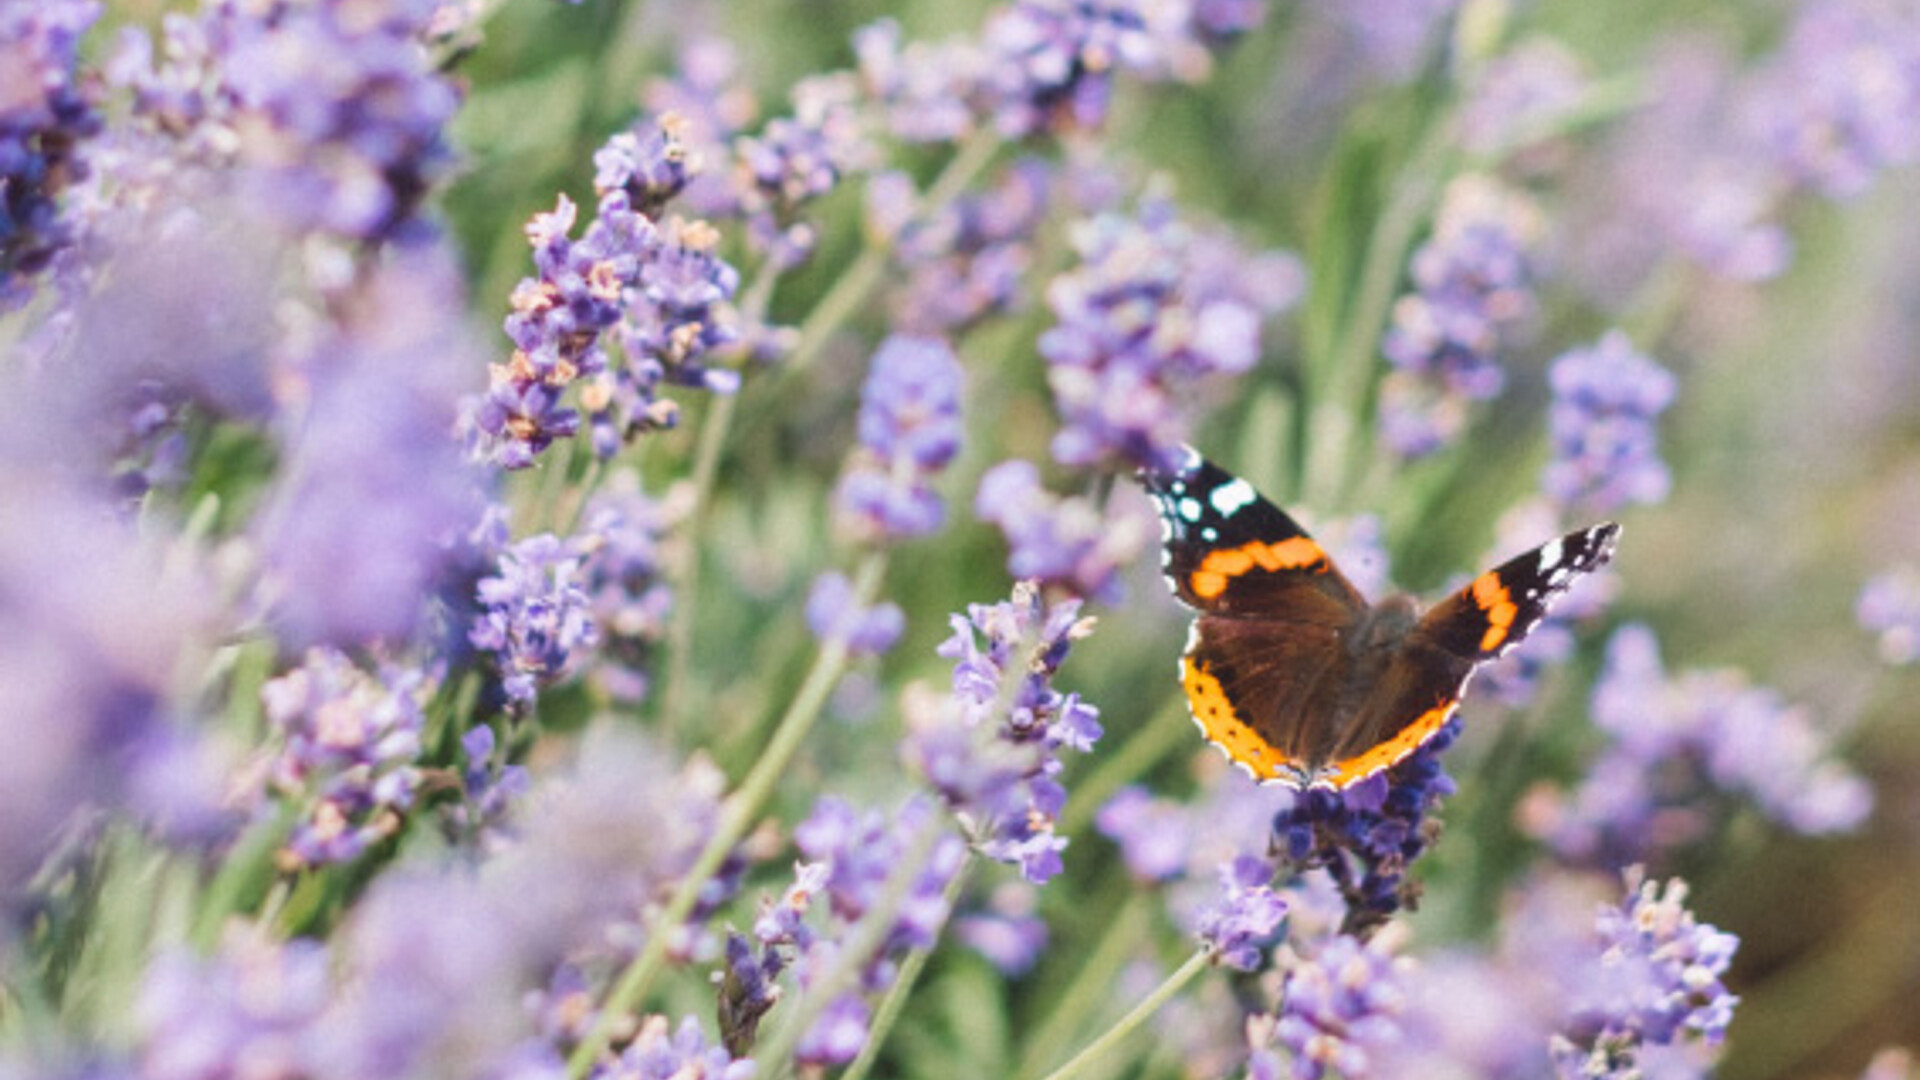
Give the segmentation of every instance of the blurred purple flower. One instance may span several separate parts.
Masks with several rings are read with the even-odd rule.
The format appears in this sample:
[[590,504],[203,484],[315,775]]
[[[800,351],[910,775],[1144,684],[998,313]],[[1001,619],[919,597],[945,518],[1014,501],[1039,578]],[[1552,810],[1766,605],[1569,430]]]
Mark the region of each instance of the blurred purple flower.
[[584,652],[599,643],[599,630],[591,615],[591,600],[585,590],[581,556],[574,546],[548,533],[518,542],[502,553],[495,573],[478,582],[478,596],[485,608],[469,635],[472,645],[495,654],[503,689],[509,700],[523,706],[532,702],[540,685],[562,679],[575,668]]
[[905,629],[905,617],[899,606],[887,601],[865,609],[856,606],[852,583],[841,573],[829,571],[816,578],[806,605],[806,617],[812,633],[824,642],[840,642],[854,655],[879,655],[891,649]]
[[974,515],[999,527],[1009,544],[1007,568],[1011,577],[1060,587],[1077,596],[1112,603],[1121,596],[1120,570],[1138,556],[1154,537],[1151,517],[1129,513],[1125,505],[1111,505],[1103,512],[1086,499],[1054,497],[1042,487],[1037,466],[1017,458],[994,465],[981,476],[974,504]]
[[595,1067],[588,1075],[595,1080],[748,1080],[755,1075],[754,1062],[744,1058],[736,1059],[721,1045],[709,1045],[698,1021],[691,1016],[683,1018],[678,1028],[670,1031],[667,1017],[651,1014],[641,1021],[637,1035],[615,1059]]
[[1858,828],[1872,808],[1874,794],[1865,781],[1829,756],[1826,741],[1804,710],[1785,705],[1773,691],[1752,687],[1734,671],[1687,671],[1676,677],[1664,673],[1652,631],[1632,624],[1615,632],[1593,700],[1594,723],[1612,739],[1579,787],[1566,794],[1540,789],[1521,804],[1522,827],[1545,840],[1561,858],[1586,866],[1617,869],[1699,840],[1707,833],[1717,807],[1716,792],[1749,798],[1764,816],[1796,832],[1816,835]]
[[1688,886],[1677,878],[1663,886],[1628,875],[1629,897],[1624,905],[1602,905],[1597,922],[1598,954],[1577,981],[1568,1027],[1552,1041],[1552,1055],[1559,1075],[1567,1079],[1638,1076],[1637,1060],[1643,1046],[1669,1046],[1689,1039],[1714,1047],[1721,1042],[1737,1001],[1721,981],[1739,944],[1737,938],[1699,921],[1684,906]]
[[1611,331],[1591,348],[1569,350],[1554,361],[1549,374],[1554,397],[1549,417],[1553,456],[1543,472],[1542,487],[1555,502],[1587,516],[1608,516],[1631,504],[1658,503],[1666,497],[1670,482],[1669,472],[1658,452],[1657,420],[1675,397],[1677,382],[1671,374],[1636,349],[1623,332]]
[[333,1003],[332,960],[322,942],[306,939],[278,942],[263,934],[233,928],[212,956],[201,957],[184,948],[162,952],[147,968],[135,1010],[135,1021],[142,1034],[140,1075],[148,1080],[195,1080],[247,1076],[312,1076],[322,1017]]
[[1050,938],[1048,924],[1035,913],[1038,906],[1037,889],[1029,882],[1018,880],[1001,883],[991,891],[984,906],[961,915],[954,920],[954,938],[981,955],[1003,975],[1015,979],[1031,970],[1045,950]]
[[1461,144],[1475,154],[1522,153],[1580,104],[1589,87],[1581,62],[1570,50],[1553,39],[1537,38],[1520,43],[1489,61],[1460,114]]
[[1274,944],[1288,908],[1285,901],[1271,886],[1273,866],[1265,860],[1246,854],[1218,867],[1220,891],[1214,903],[1202,912],[1196,932],[1220,963],[1246,973],[1265,967],[1267,949]]
[[1429,240],[1413,253],[1409,274],[1415,290],[1396,301],[1381,348],[1393,367],[1381,387],[1382,432],[1390,448],[1404,457],[1423,457],[1454,441],[1465,427],[1468,405],[1497,397],[1506,382],[1498,355],[1535,311],[1533,257],[1543,227],[1539,211],[1529,198],[1484,174],[1470,173],[1454,178],[1442,196]]
[[1814,0],[1798,5],[1784,44],[1763,69],[1751,108],[1771,146],[1792,178],[1838,200],[1864,193],[1882,172],[1920,162],[1920,13],[1912,5],[1882,0]]
[[1097,709],[1075,696],[1054,690],[1052,680],[1073,642],[1091,633],[1091,620],[1080,618],[1078,600],[1045,605],[1037,588],[1029,582],[1017,585],[1010,601],[992,605],[970,605],[968,616],[953,615],[954,636],[939,647],[939,654],[955,661],[951,698],[909,698],[903,755],[910,766],[928,782],[966,824],[977,851],[997,861],[1019,865],[1026,880],[1041,884],[1059,872],[1065,839],[1054,834],[1054,823],[1066,799],[1058,780],[1063,750],[1087,751],[1101,735]]
[[1150,199],[1132,215],[1106,214],[1075,224],[1071,236],[1079,264],[1049,283],[1045,298],[1057,321],[1038,341],[1062,424],[1051,445],[1055,459],[1066,465],[1093,466],[1116,457],[1142,467],[1170,467],[1177,463],[1189,433],[1185,413],[1197,391],[1214,377],[1243,374],[1259,361],[1262,322],[1296,303],[1304,291],[1304,272],[1293,256],[1280,252],[1246,255],[1226,234],[1199,230],[1177,219],[1170,203]]
[[465,297],[455,269],[442,251],[419,249],[385,264],[336,305],[340,321],[323,334],[303,360],[306,396],[283,418],[283,458],[272,496],[254,523],[265,566],[264,600],[284,643],[293,649],[313,644],[357,645],[383,639],[397,644],[419,630],[425,599],[440,583],[451,557],[450,541],[473,521],[480,503],[476,478],[463,461],[454,431],[458,397],[478,363],[456,322]]
[[1361,69],[1393,84],[1406,81],[1418,73],[1422,65],[1442,38],[1462,0],[1315,0],[1302,6],[1313,18],[1334,24],[1344,38],[1344,52],[1354,54]]
[[888,132],[905,143],[956,142],[976,127],[976,101],[988,76],[989,54],[971,37],[954,37],[941,42],[905,41],[899,22],[885,17],[854,32],[852,44],[865,93],[880,106]]
[[757,134],[737,136],[733,141],[735,214],[746,222],[748,239],[781,270],[797,267],[810,257],[816,240],[814,228],[800,217],[804,207],[834,190],[846,175],[869,168],[875,152],[866,140],[856,104],[860,93],[855,79],[847,72],[803,78],[790,92],[792,115],[771,118]]
[[1438,759],[1458,736],[1462,724],[1457,713],[1421,748],[1393,768],[1340,791],[1321,788],[1287,791],[1291,801],[1273,819],[1273,853],[1285,868],[1296,870],[1325,869],[1339,888],[1347,908],[1340,931],[1365,939],[1418,895],[1418,884],[1406,878],[1408,870],[1438,832],[1438,822],[1428,817],[1455,788]]
[[1166,881],[1188,872],[1188,855],[1191,845],[1190,827],[1192,823],[1189,809],[1181,804],[1155,798],[1144,788],[1129,784],[1116,793],[1095,815],[1095,827],[1119,846],[1123,861],[1135,878],[1148,882]]
[[941,340],[893,335],[883,341],[873,357],[871,370],[862,388],[858,421],[860,446],[838,488],[835,508],[862,538],[877,540],[904,539],[936,532],[944,520],[944,503],[928,482],[958,454],[962,432],[961,416],[962,370],[951,349]]
[[1031,156],[1014,162],[990,188],[963,193],[939,207],[926,207],[904,172],[876,174],[868,185],[868,217],[871,230],[890,241],[894,255],[906,275],[889,303],[896,325],[909,332],[939,334],[958,332],[987,317],[1019,309],[1026,301],[1025,278],[1032,262],[1032,241],[1060,195],[1050,164]]
[[588,594],[592,620],[598,629],[598,646],[590,668],[590,678],[614,701],[631,704],[643,701],[649,691],[649,671],[655,646],[665,637],[673,602],[672,590],[667,581],[663,547],[668,532],[685,514],[685,501],[677,491],[658,501],[641,492],[636,474],[624,470],[605,481],[586,505],[578,541],[585,549],[582,589]]
[[[141,797],[143,787],[161,793],[166,786],[142,781],[149,768],[178,766],[179,740],[192,734],[171,724],[180,673],[212,644],[215,585],[199,578],[190,561],[168,564],[104,506],[77,498],[48,482],[49,472],[8,468],[0,475],[0,619],[0,744],[8,748],[0,767],[0,922],[10,915],[23,887],[43,858],[60,842],[71,813],[86,805],[123,809]],[[221,793],[209,789],[199,796],[210,805]],[[176,814],[186,807],[159,807]]]
[[1878,634],[1879,653],[1886,663],[1899,665],[1910,664],[1920,659],[1920,569],[1912,565],[1900,565],[1875,576],[1863,587],[1856,604],[1856,618],[1862,627]]
[[1403,1038],[1400,1018],[1406,1002],[1405,961],[1397,959],[1386,942],[1378,938],[1366,943],[1345,933],[1328,938],[1307,955],[1295,955],[1285,966],[1277,1014],[1249,1027],[1255,1057],[1267,1056],[1266,1075],[1281,1076],[1269,1042],[1285,1048],[1293,1064],[1287,1075],[1297,1080],[1318,1080],[1329,1075],[1354,1080],[1395,1074],[1379,1069],[1381,1056]]
[[101,5],[93,0],[44,0],[38,3],[7,3],[0,10],[0,126],[0,314],[23,305],[31,297],[30,279],[44,270],[73,239],[73,226],[61,211],[60,201],[67,188],[85,177],[88,168],[79,148],[99,133],[102,124],[87,84],[77,77],[79,41],[101,12]]
[[480,865],[408,866],[377,877],[337,935],[339,967],[353,977],[350,988],[327,1013],[315,1037],[315,1079],[415,1075],[477,1075],[520,1054],[533,1030],[525,995],[548,981],[563,961],[603,963],[630,955],[645,939],[648,914],[679,884],[716,826],[722,780],[709,766],[677,767],[653,745],[619,728],[597,727],[582,741],[575,770],[531,799],[517,839]]
[[283,744],[269,766],[268,782],[303,811],[281,856],[287,869],[354,860],[371,846],[396,834],[420,786],[419,756],[425,723],[424,706],[434,687],[421,671],[387,667],[378,678],[360,670],[343,654],[328,648],[309,651],[300,667],[266,683],[260,691],[266,717]]

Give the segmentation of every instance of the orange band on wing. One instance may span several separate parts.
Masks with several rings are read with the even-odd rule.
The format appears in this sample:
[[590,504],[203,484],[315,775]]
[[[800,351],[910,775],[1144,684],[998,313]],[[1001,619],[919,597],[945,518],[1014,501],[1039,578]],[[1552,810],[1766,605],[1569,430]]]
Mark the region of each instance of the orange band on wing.
[[1205,737],[1224,751],[1231,760],[1247,769],[1257,779],[1265,781],[1276,779],[1283,773],[1297,773],[1298,766],[1240,719],[1218,679],[1188,656],[1181,660],[1182,682],[1188,696],[1193,718]]
[[1323,782],[1337,788],[1344,788],[1399,763],[1428,741],[1447,721],[1459,703],[1456,698],[1441,702],[1422,714],[1387,741],[1373,747],[1354,757],[1334,763],[1321,771],[1316,778],[1316,782]]
[[1269,572],[1292,569],[1315,569],[1323,573],[1327,566],[1326,554],[1315,541],[1305,536],[1295,536],[1273,544],[1255,541],[1235,548],[1210,552],[1189,577],[1189,585],[1194,593],[1205,599],[1213,599],[1225,590],[1229,581],[1258,567]]
[[1481,652],[1492,652],[1506,640],[1519,609],[1512,599],[1510,591],[1501,581],[1496,572],[1488,572],[1475,579],[1471,586],[1471,596],[1486,616],[1488,625],[1480,644]]

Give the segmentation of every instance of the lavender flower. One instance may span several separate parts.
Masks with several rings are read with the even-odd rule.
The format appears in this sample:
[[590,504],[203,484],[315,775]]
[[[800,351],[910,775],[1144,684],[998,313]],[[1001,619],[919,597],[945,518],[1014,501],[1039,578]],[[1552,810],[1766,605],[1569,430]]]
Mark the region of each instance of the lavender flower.
[[[841,947],[853,927],[869,916],[891,890],[895,874],[911,874],[911,883],[872,955],[860,958],[856,988],[836,993],[798,1042],[796,1058],[806,1065],[843,1065],[852,1060],[866,1042],[869,1014],[864,995],[886,989],[894,980],[899,956],[908,950],[932,947],[951,912],[945,890],[964,863],[965,847],[956,836],[942,834],[924,848],[921,835],[935,826],[933,804],[915,799],[890,816],[877,811],[860,812],[844,801],[830,795],[818,801],[813,813],[794,830],[796,844],[809,861],[796,866],[795,880],[778,903],[765,903],[753,932],[763,951],[759,956],[739,947],[730,948],[727,983],[737,991],[726,996],[733,1014],[756,1017],[777,996],[762,984],[785,965],[790,953],[802,991],[811,991],[841,959]],[[806,920],[823,897],[829,913],[818,927]],[[762,1006],[741,1008],[740,1001],[760,1001]]]
[[1878,644],[1881,658],[1889,664],[1909,664],[1920,659],[1920,570],[1910,565],[1901,565],[1875,576],[1863,587],[1856,605],[1856,618],[1863,628],[1879,633]]
[[941,655],[956,660],[951,701],[913,700],[908,708],[909,733],[902,750],[910,766],[927,780],[966,824],[976,849],[991,859],[1018,865],[1029,882],[1042,883],[1060,871],[1065,840],[1053,831],[1066,794],[1058,781],[1062,750],[1088,751],[1101,734],[1097,708],[1053,688],[1052,679],[1074,641],[1091,633],[1091,620],[1080,619],[1078,600],[1046,605],[1031,582],[1017,585],[1010,602],[970,606],[968,616],[953,615],[954,636],[938,648]]
[[461,747],[467,764],[461,773],[463,800],[443,808],[446,827],[454,838],[463,839],[483,851],[495,850],[511,843],[509,820],[532,785],[531,775],[524,766],[495,759],[496,737],[491,727],[477,726],[461,737]]
[[880,106],[887,130],[899,141],[914,143],[957,141],[975,129],[977,101],[992,59],[976,40],[960,36],[942,42],[906,41],[898,21],[886,17],[855,31],[852,42],[865,94]]
[[1611,514],[1632,503],[1656,503],[1665,498],[1670,482],[1668,469],[1658,456],[1656,422],[1675,397],[1676,381],[1671,374],[1635,349],[1623,332],[1611,331],[1592,348],[1571,350],[1553,362],[1550,375],[1554,397],[1549,419],[1553,456],[1543,473],[1542,486],[1551,498],[1588,516]]
[[1288,254],[1272,252],[1250,257],[1223,235],[1201,231],[1178,220],[1169,204],[1151,200],[1131,216],[1106,214],[1075,225],[1071,238],[1080,264],[1049,284],[1046,300],[1058,323],[1038,340],[1063,426],[1052,442],[1053,456],[1064,464],[1087,467],[1115,456],[1140,466],[1169,468],[1177,463],[1188,435],[1183,401],[1212,377],[1243,374],[1259,360],[1261,322],[1297,302],[1304,284],[1300,265]]
[[76,76],[79,40],[100,13],[100,5],[90,0],[51,0],[45,3],[0,5],[0,48],[9,69],[0,89],[0,314],[22,305],[31,294],[27,279],[43,271],[72,240],[73,228],[58,204],[65,190],[87,174],[79,147],[100,132],[101,120],[84,85]]
[[1913,121],[1920,115],[1920,16],[1908,6],[1864,0],[1820,0],[1799,6],[1785,43],[1762,76],[1753,109],[1773,149],[1793,179],[1837,200],[1856,196],[1868,189],[1880,173],[1920,161],[1920,132]]
[[1393,369],[1382,384],[1382,429],[1389,446],[1403,457],[1422,457],[1453,441],[1465,427],[1467,406],[1496,397],[1506,382],[1497,358],[1502,347],[1531,315],[1534,307],[1532,254],[1542,228],[1539,212],[1525,196],[1480,173],[1455,177],[1442,197],[1430,240],[1414,253],[1409,271],[1415,290],[1396,301],[1382,348]]
[[[713,354],[739,339],[730,303],[738,285],[738,272],[713,252],[719,235],[706,223],[672,218],[656,222],[634,207],[634,196],[656,203],[682,178],[692,162],[668,126],[645,121],[633,131],[616,137],[597,155],[600,198],[596,218],[577,243],[569,237],[578,211],[563,194],[552,213],[536,215],[527,228],[539,277],[523,279],[515,289],[505,329],[516,349],[507,363],[493,368],[490,392],[472,406],[472,426],[492,459],[504,468],[524,468],[554,440],[577,434],[581,414],[561,402],[568,388],[579,382],[596,454],[609,458],[635,434],[676,423],[677,408],[658,394],[663,382],[731,394],[738,386],[738,373],[708,366]],[[605,345],[610,334],[619,344],[623,361],[615,364]]]
[[1035,158],[1022,158],[1009,167],[994,186],[979,193],[965,193],[937,208],[923,207],[909,177],[899,172],[877,174],[868,185],[868,216],[871,230],[891,241],[893,253],[907,275],[890,301],[895,324],[912,333],[950,333],[959,331],[987,317],[1018,309],[1024,302],[1024,279],[1032,261],[1031,244],[1058,196],[1051,166]]
[[1041,485],[1038,467],[1018,459],[1002,462],[988,469],[981,477],[974,504],[975,516],[999,526],[1009,543],[1008,568],[1010,576],[1063,588],[1074,595],[1109,602],[1120,597],[1120,569],[1132,562],[1154,536],[1151,518],[1118,506],[1101,511],[1084,499],[1052,497]]
[[1095,828],[1119,845],[1123,860],[1136,879],[1151,882],[1170,880],[1186,872],[1190,838],[1190,815],[1186,807],[1169,801],[1156,799],[1140,786],[1128,785],[1115,794],[1095,816]]
[[1872,807],[1872,793],[1865,781],[1826,755],[1825,741],[1806,714],[1730,671],[1691,671],[1674,678],[1663,672],[1654,635],[1643,626],[1627,626],[1615,633],[1593,701],[1594,721],[1612,740],[1579,787],[1567,796],[1538,791],[1522,805],[1522,825],[1548,842],[1562,858],[1584,865],[1619,869],[1705,836],[1716,808],[1715,792],[1743,796],[1771,820],[1798,832],[1813,834],[1847,831],[1861,824]]
[[1401,1039],[1400,1015],[1405,1006],[1405,961],[1394,956],[1389,945],[1379,938],[1367,943],[1345,934],[1332,937],[1306,956],[1295,956],[1285,968],[1278,1013],[1264,1023],[1250,1024],[1250,1042],[1254,1042],[1254,1061],[1249,1063],[1251,1075],[1281,1076],[1268,1040],[1285,1048],[1293,1064],[1288,1074],[1296,1080],[1318,1080],[1331,1074],[1349,1080],[1392,1074],[1376,1069],[1379,1055]]
[[584,651],[598,644],[599,629],[591,617],[591,601],[583,586],[582,560],[575,547],[549,534],[541,534],[516,543],[501,555],[496,574],[480,580],[477,593],[485,609],[468,636],[475,647],[496,654],[504,691],[510,701],[523,705],[532,703],[539,685],[554,681],[570,673]]
[[208,601],[215,589],[187,562],[167,570],[155,552],[103,506],[77,498],[46,482],[50,469],[17,469],[12,462],[0,478],[0,642],[0,691],[9,705],[0,711],[0,743],[8,747],[6,781],[0,784],[0,915],[11,914],[22,886],[57,842],[72,813],[82,806],[125,807],[138,796],[147,769],[177,766],[173,697],[182,665],[205,647],[216,627]]
[[700,170],[700,163],[684,140],[685,121],[675,113],[663,113],[650,123],[643,123],[630,130],[616,134],[594,155],[596,191],[601,193],[622,192],[630,208],[649,217],[658,216],[666,204],[679,194]]
[[1024,880],[1002,882],[990,892],[983,907],[962,914],[954,920],[954,938],[983,957],[1004,975],[1016,978],[1031,970],[1045,952],[1050,936],[1048,924],[1035,913],[1038,907],[1037,888]]
[[1243,856],[1218,867],[1220,893],[1216,903],[1201,916],[1197,933],[1220,963],[1241,971],[1255,971],[1263,966],[1265,948],[1271,945],[1287,911],[1287,904],[1271,887],[1272,865],[1264,860],[1250,856]]
[[815,241],[814,229],[799,219],[802,208],[832,191],[846,174],[867,168],[874,152],[865,141],[855,106],[859,88],[850,74],[838,73],[804,79],[791,90],[792,115],[771,119],[757,135],[741,135],[734,140],[736,214],[747,222],[747,237],[781,269],[797,267],[811,255]]
[[415,40],[432,11],[432,0],[413,0],[388,7],[381,18],[370,19],[345,0],[326,0],[316,5],[284,11],[272,22],[239,21],[227,61],[232,88],[242,108],[241,153],[254,164],[262,199],[299,227],[320,228],[354,238],[385,239],[407,234],[422,196],[451,169],[452,157],[443,132],[459,102],[452,84],[430,69]]
[[668,532],[685,515],[685,500],[675,491],[659,502],[643,493],[633,472],[622,472],[609,479],[586,505],[579,542],[586,546],[582,587],[589,597],[592,621],[599,631],[599,643],[589,677],[614,701],[633,704],[644,700],[649,690],[649,669],[654,648],[665,635],[674,597],[665,577],[663,546]]
[[1642,1047],[1672,1045],[1686,1040],[1719,1045],[1738,999],[1720,982],[1738,946],[1738,939],[1699,921],[1684,906],[1688,886],[1677,878],[1664,886],[1629,875],[1629,898],[1623,906],[1602,906],[1596,925],[1600,945],[1598,961],[1577,994],[1568,1030],[1555,1038],[1551,1051],[1560,1077],[1632,1077]]
[[382,267],[340,303],[341,322],[318,341],[304,363],[310,396],[286,418],[284,459],[273,498],[255,524],[267,570],[263,595],[285,641],[295,647],[316,643],[351,645],[382,639],[398,643],[419,630],[424,598],[439,586],[451,560],[450,539],[473,519],[480,498],[453,434],[459,394],[477,365],[466,336],[446,321],[464,300],[454,268],[437,251],[417,250]]
[[423,705],[433,689],[421,672],[392,668],[377,679],[359,670],[338,651],[318,649],[309,652],[301,667],[265,684],[260,692],[266,715],[284,744],[270,767],[269,783],[286,796],[309,800],[281,858],[290,868],[349,861],[399,831],[401,815],[410,809],[420,784],[418,761],[425,722]]
[[1428,816],[1455,787],[1441,767],[1439,757],[1458,736],[1462,724],[1457,714],[1421,748],[1394,768],[1340,791],[1317,788],[1289,792],[1291,805],[1282,809],[1274,818],[1274,855],[1296,870],[1325,869],[1337,884],[1348,908],[1340,932],[1366,939],[1403,906],[1410,906],[1418,897],[1418,884],[1406,879],[1407,870],[1437,834],[1439,823]]
[[958,454],[961,435],[960,405],[962,373],[957,359],[944,341],[897,336],[887,338],[876,352],[862,392],[858,422],[860,447],[837,491],[837,510],[862,537],[878,540],[909,538],[937,531],[944,518],[944,503],[928,482]]
[[1521,43],[1489,62],[1461,113],[1461,144],[1478,154],[1523,151],[1579,103],[1589,87],[1578,58],[1559,42],[1549,39],[1535,39]]
[[905,628],[905,616],[897,605],[887,602],[866,608],[856,606],[852,583],[839,572],[826,572],[816,579],[806,605],[806,615],[810,630],[823,641],[839,642],[855,655],[878,655],[891,649]]
[[260,935],[230,930],[215,955],[203,959],[183,949],[162,953],[147,970],[134,1015],[143,1036],[140,1075],[155,1080],[186,1080],[243,1075],[242,1070],[262,1076],[312,1075],[322,1018],[334,1000],[329,955],[322,942],[304,939],[278,943]]
[[670,1031],[667,1017],[652,1014],[641,1022],[638,1033],[616,1059],[595,1068],[589,1075],[597,1080],[748,1080],[755,1075],[755,1064],[747,1058],[734,1058],[723,1046],[709,1045],[697,1020],[690,1016],[683,1018],[677,1029]]

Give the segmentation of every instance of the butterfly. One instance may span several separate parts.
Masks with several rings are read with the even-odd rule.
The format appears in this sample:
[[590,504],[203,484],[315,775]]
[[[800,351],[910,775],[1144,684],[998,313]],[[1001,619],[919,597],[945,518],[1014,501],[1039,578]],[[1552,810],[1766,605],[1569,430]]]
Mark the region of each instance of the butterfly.
[[1422,613],[1413,598],[1397,594],[1371,605],[1306,531],[1247,483],[1189,449],[1177,467],[1142,471],[1141,481],[1158,505],[1163,528],[1165,573],[1177,598],[1197,612],[1180,664],[1180,676],[1194,719],[1206,737],[1258,780],[1298,787],[1345,788],[1398,764],[1434,737],[1452,716],[1475,668],[1525,638],[1542,620],[1551,602],[1575,581],[1610,561],[1620,527],[1611,521],[1569,533],[1489,570]]

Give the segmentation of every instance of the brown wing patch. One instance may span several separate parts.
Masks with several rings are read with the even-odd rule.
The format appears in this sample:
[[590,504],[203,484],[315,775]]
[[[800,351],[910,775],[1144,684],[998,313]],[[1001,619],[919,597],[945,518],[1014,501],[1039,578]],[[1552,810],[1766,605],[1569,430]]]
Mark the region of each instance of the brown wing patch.
[[1400,763],[1416,751],[1437,733],[1457,708],[1458,699],[1445,699],[1423,712],[1385,741],[1375,745],[1355,756],[1334,762],[1320,771],[1314,782],[1327,784],[1335,788],[1345,788]]

